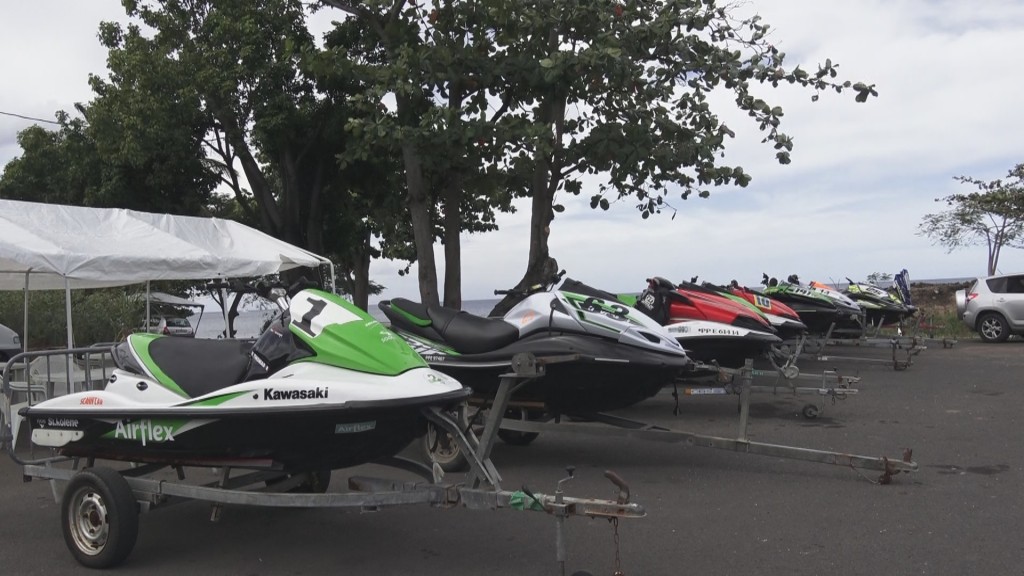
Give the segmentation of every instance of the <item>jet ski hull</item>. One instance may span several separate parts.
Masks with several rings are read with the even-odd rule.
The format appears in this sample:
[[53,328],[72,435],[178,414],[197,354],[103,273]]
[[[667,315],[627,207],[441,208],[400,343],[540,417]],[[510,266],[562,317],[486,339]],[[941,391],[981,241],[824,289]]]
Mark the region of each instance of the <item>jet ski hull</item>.
[[815,299],[782,293],[771,293],[770,297],[785,304],[797,313],[800,319],[806,326],[809,333],[817,335],[825,334],[843,315],[834,304]]
[[471,392],[466,388],[437,394],[408,398],[300,406],[233,408],[211,406],[134,408],[103,408],[102,391],[73,394],[64,398],[81,403],[80,409],[42,404],[20,410],[31,425],[33,444],[56,448],[62,455],[151,463],[189,465],[228,465],[246,468],[303,471],[341,468],[360,464],[397,453],[425,430],[424,408],[431,406],[445,407],[463,401]]
[[865,320],[869,326],[876,326],[894,324],[901,322],[905,319],[913,315],[916,309],[912,311],[905,306],[895,302],[889,302],[867,297],[863,297],[856,294],[847,294],[860,305],[864,312],[865,316]]
[[563,333],[539,334],[522,339],[493,352],[461,355],[440,349],[428,341],[402,331],[396,330],[418,351],[432,368],[453,377],[464,385],[471,387],[477,397],[494,398],[503,375],[511,371],[512,358],[519,353],[532,353],[542,364],[546,359],[555,360],[545,364],[545,375],[521,385],[512,396],[513,401],[543,404],[547,410],[557,414],[582,414],[606,411],[631,406],[656,394],[661,388],[692,367],[692,361],[685,356],[672,356],[624,346],[612,340]]
[[687,350],[687,355],[699,362],[707,364],[715,363],[722,367],[735,368],[743,366],[747,359],[762,357],[771,350],[771,346],[781,344],[783,340],[777,335],[764,332],[747,330],[713,322],[683,320],[666,325],[667,330],[677,337],[677,341]]

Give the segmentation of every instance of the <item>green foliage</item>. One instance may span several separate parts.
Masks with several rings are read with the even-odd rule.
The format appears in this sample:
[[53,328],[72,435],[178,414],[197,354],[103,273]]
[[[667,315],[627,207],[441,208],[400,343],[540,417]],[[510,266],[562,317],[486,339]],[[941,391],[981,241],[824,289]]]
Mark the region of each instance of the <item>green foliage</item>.
[[[137,328],[144,317],[145,304],[136,291],[113,288],[105,289],[72,291],[72,320],[75,346],[85,346],[100,342],[118,341]],[[63,291],[34,291],[29,293],[29,331],[27,341],[29,348],[35,350],[67,346],[67,335],[65,295]],[[24,336],[24,292],[0,292],[0,322]]]
[[19,200],[82,205],[102,184],[102,161],[96,149],[96,144],[85,122],[80,119],[70,119],[63,112],[59,116],[61,124],[58,131],[49,131],[37,125],[29,127],[18,133],[17,140],[23,151],[22,155],[9,161],[0,177],[0,197]]
[[[555,200],[556,193],[589,194],[592,207],[607,210],[613,202],[630,199],[645,218],[669,208],[673,197],[708,196],[715,185],[746,186],[752,177],[741,167],[720,164],[727,140],[735,136],[711,107],[710,93],[726,90],[763,133],[780,163],[789,163],[794,141],[780,129],[784,111],[759,97],[757,88],[791,84],[819,93],[852,91],[860,103],[877,94],[873,85],[838,80],[838,66],[827,60],[813,72],[786,66],[759,17],[735,19],[731,7],[711,0],[434,0],[418,3],[383,0],[320,0],[349,14],[318,47],[306,28],[306,6],[299,0],[124,0],[132,25],[102,24],[99,39],[109,51],[109,79],[91,78],[96,100],[80,109],[85,120],[67,121],[55,138],[36,130],[24,136],[35,152],[12,164],[0,185],[0,194],[33,196],[167,211],[229,214],[286,240],[335,258],[362,283],[369,257],[419,258],[422,284],[434,281],[432,243],[439,237],[457,255],[458,233],[495,230],[495,212],[510,210],[514,196],[533,197],[530,267],[547,263],[547,225],[565,206]],[[231,203],[211,193],[218,181],[234,191]],[[584,193],[584,179],[599,174],[605,183]],[[381,237],[379,252],[369,241]]]
[[996,273],[1001,250],[1005,247],[1020,248],[1024,237],[1024,164],[1018,164],[1008,172],[1007,180],[999,179],[987,182],[963,176],[953,178],[962,183],[974,185],[978,191],[965,194],[957,194],[936,199],[936,202],[943,202],[950,208],[946,211],[924,215],[918,228],[918,235],[926,236],[951,251],[955,249],[984,243],[988,250],[987,273],[991,275]]
[[509,185],[522,195],[538,194],[536,176],[542,170],[546,189],[580,193],[579,178],[587,174],[605,174],[608,183],[601,185],[591,206],[608,209],[599,199],[634,198],[642,215],[660,212],[673,191],[684,199],[695,193],[706,198],[712,186],[731,184],[746,186],[751,177],[739,166],[719,166],[721,153],[733,132],[714,114],[708,97],[713,90],[732,90],[736,105],[756,122],[781,163],[789,163],[793,140],[779,129],[784,112],[753,94],[753,85],[797,84],[813,90],[815,99],[822,90],[855,91],[858,102],[876,94],[873,85],[836,80],[838,67],[828,60],[813,73],[784,67],[784,55],[765,39],[769,29],[758,17],[735,21],[728,8],[709,2],[651,0],[580,2],[572,0],[447,2],[409,12],[434,33],[450,21],[459,21],[472,38],[477,53],[486,55],[482,69],[459,70],[438,90],[451,89],[468,78],[501,106],[479,130],[492,134],[499,144],[499,163],[510,166]]
[[[5,166],[0,182],[0,197],[30,201],[102,207],[113,207],[191,215],[201,214],[209,202],[216,179],[204,169],[198,136],[204,129],[196,127],[198,120],[189,118],[179,99],[162,94],[160,98],[139,98],[137,80],[128,83],[129,87],[107,84],[94,77],[90,81],[99,96],[89,105],[76,105],[81,118],[72,118],[64,112],[58,112],[59,129],[51,132],[35,125],[18,134],[23,153]],[[109,63],[114,77],[125,78],[123,58],[113,51]],[[152,67],[149,59],[138,67],[148,70]],[[162,76],[162,87],[172,80]]]
[[884,283],[889,284],[893,279],[894,275],[890,273],[879,272],[875,272],[867,275],[867,281],[871,283],[876,285]]
[[[711,109],[709,95],[715,90],[732,90],[736,105],[755,121],[782,164],[789,163],[793,139],[779,130],[784,110],[757,97],[751,86],[789,83],[812,89],[814,100],[822,90],[853,91],[860,103],[877,94],[873,85],[837,80],[837,66],[827,59],[814,73],[783,66],[784,55],[765,39],[769,29],[756,17],[738,22],[713,0],[594,0],[436,0],[419,4],[383,0],[321,0],[359,19],[355,25],[373,31],[373,37],[359,36],[367,87],[363,97],[368,107],[378,107],[387,94],[394,95],[395,109],[369,121],[369,114],[348,126],[353,135],[368,140],[392,140],[402,145],[411,194],[420,181],[419,166],[431,166],[446,176],[472,174],[480,166],[496,168],[486,181],[506,194],[533,197],[530,268],[536,271],[547,259],[546,225],[563,206],[555,201],[556,192],[583,193],[582,178],[599,173],[607,181],[592,192],[591,207],[606,209],[617,199],[633,198],[644,219],[668,207],[670,195],[707,197],[712,186],[731,184],[746,186],[751,177],[739,166],[719,166],[726,139],[735,135]],[[428,254],[424,234],[417,234],[417,254]],[[497,197],[485,187],[483,192],[491,202]],[[354,44],[339,42],[335,50]]]

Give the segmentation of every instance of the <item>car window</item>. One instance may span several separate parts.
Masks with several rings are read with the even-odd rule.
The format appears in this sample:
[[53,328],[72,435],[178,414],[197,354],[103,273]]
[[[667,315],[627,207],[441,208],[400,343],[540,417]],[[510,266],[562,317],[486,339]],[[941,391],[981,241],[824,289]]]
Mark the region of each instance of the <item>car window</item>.
[[190,328],[190,324],[187,319],[177,318],[172,318],[168,319],[168,326],[184,328]]
[[1019,276],[1008,277],[1007,288],[1007,293],[1024,294],[1024,275]]
[[992,278],[985,280],[990,290],[994,293],[1006,293],[1007,289],[1008,277],[1000,277],[996,278]]

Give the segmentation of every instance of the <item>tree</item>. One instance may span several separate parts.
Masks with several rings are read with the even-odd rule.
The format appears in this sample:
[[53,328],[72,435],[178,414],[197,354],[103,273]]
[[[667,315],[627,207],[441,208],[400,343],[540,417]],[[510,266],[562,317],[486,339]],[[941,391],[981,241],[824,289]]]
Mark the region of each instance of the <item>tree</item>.
[[1008,172],[1006,180],[1000,179],[987,182],[964,176],[953,177],[959,182],[974,185],[979,191],[965,194],[956,194],[936,199],[936,202],[945,202],[950,209],[943,212],[924,215],[917,234],[929,237],[935,242],[946,247],[948,252],[958,248],[984,243],[987,247],[987,275],[996,274],[1001,251],[1005,246],[1020,248],[1024,232],[1024,164],[1018,164]]
[[867,281],[872,284],[878,285],[881,284],[885,284],[887,285],[893,281],[894,275],[890,273],[880,272],[873,272],[867,276]]
[[[416,259],[421,301],[435,305],[440,302],[433,243],[440,236],[445,252],[444,304],[458,308],[461,304],[461,266],[460,233],[494,230],[494,209],[510,210],[510,196],[503,191],[496,153],[501,150],[490,146],[489,94],[483,77],[491,75],[494,46],[489,33],[488,4],[448,0],[421,4],[390,0],[322,0],[350,16],[327,41],[329,46],[345,56],[337,65],[355,67],[368,86],[360,101],[368,111],[350,123],[349,130],[367,146],[393,145],[402,161],[409,227],[412,238],[412,251],[397,250]],[[393,111],[383,106],[384,101],[393,102]],[[355,156],[365,157],[365,151],[353,150]]]
[[[792,139],[779,130],[784,111],[755,96],[751,85],[792,84],[814,90],[813,101],[824,90],[853,90],[859,103],[876,94],[873,85],[837,81],[837,66],[828,60],[812,73],[784,66],[785,55],[766,40],[769,27],[757,18],[734,20],[729,8],[712,1],[649,0],[578,2],[574,0],[538,1],[523,0],[493,7],[496,43],[501,44],[503,84],[494,89],[511,112],[502,120],[510,127],[519,126],[508,160],[521,193],[532,198],[530,256],[519,289],[543,282],[553,265],[548,248],[548,231],[555,214],[563,208],[555,201],[558,193],[582,194],[582,176],[600,174],[606,180],[590,198],[591,207],[607,210],[613,201],[632,199],[643,219],[670,208],[670,194],[685,199],[694,193],[706,198],[712,186],[732,184],[746,187],[751,177],[739,166],[718,165],[727,138],[735,135],[712,111],[708,97],[714,91],[732,91],[736,106],[749,115],[766,135],[762,141],[773,145],[779,163],[789,164]],[[507,297],[492,313],[501,313],[512,303]]]
[[[603,174],[607,182],[591,195],[591,207],[607,209],[612,201],[632,197],[644,218],[667,208],[669,193],[708,195],[710,185],[747,184],[750,178],[741,167],[717,165],[726,138],[734,134],[710,109],[708,95],[715,90],[732,90],[737,106],[752,116],[776,150],[779,162],[788,163],[793,141],[779,130],[782,112],[754,95],[750,85],[790,83],[815,90],[855,91],[860,102],[875,94],[873,86],[836,81],[837,68],[828,60],[813,73],[783,67],[784,55],[767,41],[768,26],[755,17],[737,22],[713,1],[649,0],[579,2],[575,0],[438,0],[422,4],[391,0],[322,0],[356,16],[378,34],[389,73],[375,95],[394,94],[398,126],[391,134],[401,141],[420,272],[421,295],[427,302],[435,285],[423,167],[440,128],[453,136],[449,142],[478,142],[483,154],[477,161],[489,162],[501,172],[500,190],[532,198],[530,256],[520,288],[540,282],[552,262],[548,253],[547,232],[555,213],[563,208],[554,199],[558,192],[581,194],[583,175]],[[426,106],[424,101],[445,102],[445,108]]]
[[85,203],[85,199],[101,186],[102,173],[101,162],[94,139],[88,132],[88,124],[80,118],[73,119],[61,111],[58,115],[60,126],[59,130],[49,130],[37,125],[25,129],[18,133],[17,140],[23,153],[7,163],[0,178],[0,197],[17,200],[76,205]]
[[[75,105],[80,117],[74,118],[62,111],[57,113],[60,128],[53,131],[37,126],[28,127],[17,135],[23,154],[8,163],[0,180],[0,196],[28,201],[99,207],[116,207],[147,211],[199,215],[207,212],[216,179],[206,171],[188,140],[179,140],[180,133],[190,130],[179,115],[150,113],[128,117],[120,94],[110,94],[107,98],[95,100],[91,105]],[[145,122],[133,122],[132,118],[145,118]],[[146,132],[140,139],[138,131]]]
[[[368,258],[374,253],[370,244],[376,213],[393,209],[387,198],[396,195],[386,180],[370,181],[365,174],[393,171],[393,158],[388,155],[368,155],[357,162],[339,162],[353,137],[344,129],[358,110],[349,105],[353,97],[364,90],[358,79],[340,69],[327,78],[318,77],[316,64],[323,55],[306,28],[306,7],[298,0],[124,0],[127,14],[140,20],[154,34],[147,36],[140,27],[105,23],[101,28],[101,40],[110,52],[111,81],[94,80],[94,88],[103,100],[114,93],[130,93],[139,110],[169,106],[171,102],[185,102],[184,120],[195,120],[192,143],[203,148],[192,155],[203,162],[207,173],[232,192],[233,203],[217,207],[232,210],[234,216],[270,234],[359,269],[339,270],[357,303],[365,308],[369,291]],[[125,111],[126,123],[140,123],[140,116]],[[115,74],[113,64],[122,65]]]

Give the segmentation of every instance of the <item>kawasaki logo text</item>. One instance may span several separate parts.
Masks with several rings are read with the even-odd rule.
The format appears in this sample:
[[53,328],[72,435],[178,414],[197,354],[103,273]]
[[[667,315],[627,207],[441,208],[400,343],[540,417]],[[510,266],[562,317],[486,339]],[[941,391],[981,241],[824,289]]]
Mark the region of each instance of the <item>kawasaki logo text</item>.
[[263,400],[295,400],[318,399],[327,399],[328,395],[328,389],[319,387],[314,390],[276,390],[272,388],[265,388],[263,392]]

